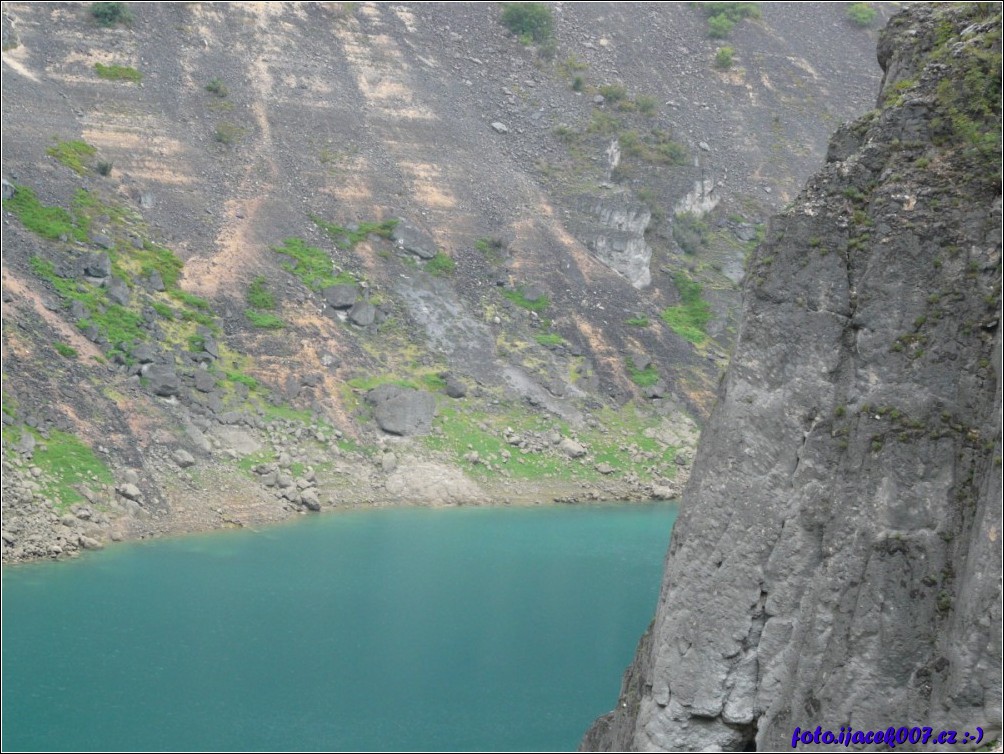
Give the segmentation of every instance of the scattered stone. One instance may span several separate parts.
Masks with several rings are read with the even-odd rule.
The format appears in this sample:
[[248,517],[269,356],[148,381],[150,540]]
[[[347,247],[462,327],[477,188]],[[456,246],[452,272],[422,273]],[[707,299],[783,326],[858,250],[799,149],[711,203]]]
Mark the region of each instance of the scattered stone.
[[146,364],[154,362],[157,356],[157,352],[151,344],[145,343],[139,343],[131,352],[132,357],[140,364]]
[[710,152],[711,150],[710,146],[705,142],[701,141],[698,146],[703,151]]
[[463,382],[453,376],[447,378],[445,390],[447,396],[457,399],[465,397],[467,394],[467,387]]
[[114,248],[114,241],[106,235],[94,232],[90,234],[90,241],[101,248],[108,250]]
[[661,380],[652,385],[642,388],[642,393],[646,398],[655,399],[664,397],[667,393],[668,389],[665,383]]
[[214,375],[207,370],[203,369],[197,369],[195,373],[194,382],[195,389],[201,392],[206,393],[212,392],[216,387],[217,381]]
[[614,467],[609,464],[605,462],[601,462],[595,466],[596,471],[603,475],[607,475],[611,474],[615,471]]
[[491,128],[497,133],[501,134],[505,134],[509,133],[509,129],[506,125],[499,121],[495,121],[491,123]]
[[172,458],[179,467],[183,468],[187,468],[195,465],[195,459],[189,452],[181,448],[177,448],[172,453]]
[[113,302],[121,306],[128,306],[131,296],[130,290],[124,281],[116,277],[112,277],[107,286],[107,295]]
[[118,486],[117,491],[124,497],[130,500],[138,502],[141,497],[141,492],[135,483],[126,482]]
[[103,544],[97,540],[85,535],[82,535],[78,537],[78,542],[81,547],[86,550],[99,550],[103,548]]
[[103,253],[92,255],[86,258],[84,265],[84,274],[89,277],[102,279],[107,278],[111,275],[111,261],[108,254]]
[[586,455],[587,449],[580,443],[570,438],[563,438],[559,444],[559,449],[563,452],[570,458],[578,458]]
[[375,321],[376,315],[376,309],[373,305],[366,301],[359,301],[354,304],[349,312],[348,317],[350,321],[358,326],[363,327],[371,325]]
[[347,309],[353,307],[357,300],[359,295],[359,289],[356,285],[344,284],[330,286],[322,291],[322,295],[329,306],[335,309]]
[[321,507],[320,501],[317,493],[314,488],[304,489],[300,494],[300,502],[310,510],[315,512],[320,511]]
[[162,292],[166,290],[166,287],[161,274],[158,270],[154,269],[149,275],[148,280],[149,287],[156,292]]
[[381,467],[384,473],[391,473],[397,468],[398,462],[396,455],[390,451],[382,455],[381,460]]
[[167,365],[149,364],[143,367],[141,373],[147,380],[151,391],[156,395],[163,397],[169,397],[178,395],[180,390],[180,381],[174,370]]
[[397,224],[392,232],[392,239],[398,247],[423,259],[431,259],[436,255],[438,248],[431,236],[407,220],[399,217]]
[[6,200],[14,197],[16,193],[16,189],[13,184],[12,184],[5,179],[0,179],[0,185],[2,185],[2,199]]

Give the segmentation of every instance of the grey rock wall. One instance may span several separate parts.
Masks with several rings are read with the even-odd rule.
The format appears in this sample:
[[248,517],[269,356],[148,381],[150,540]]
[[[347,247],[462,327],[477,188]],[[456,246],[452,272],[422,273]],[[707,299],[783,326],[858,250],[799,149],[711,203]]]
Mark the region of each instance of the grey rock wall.
[[902,724],[985,731],[984,745],[1001,737],[1001,417],[1000,6],[913,6],[890,22],[878,46],[885,75],[879,110],[835,134],[825,166],[786,213],[775,219],[748,270],[739,342],[702,440],[671,543],[655,620],[627,673],[616,709],[596,722],[582,743],[586,750],[790,750],[793,729],[881,729]]

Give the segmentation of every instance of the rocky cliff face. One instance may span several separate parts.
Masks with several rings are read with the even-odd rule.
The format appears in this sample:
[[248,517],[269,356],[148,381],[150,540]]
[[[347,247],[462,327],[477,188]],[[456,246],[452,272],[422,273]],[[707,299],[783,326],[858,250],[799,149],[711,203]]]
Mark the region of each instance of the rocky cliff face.
[[617,709],[596,722],[582,744],[589,750],[781,750],[790,748],[794,728],[875,729],[906,724],[985,732],[990,741],[999,740],[1001,727],[1001,392],[1000,285],[1001,261],[1000,114],[1000,6],[914,6],[892,20],[878,45],[884,76],[878,110],[835,134],[824,167],[790,208],[774,220],[748,271],[739,341],[702,440],[669,551],[657,615],[626,675]]

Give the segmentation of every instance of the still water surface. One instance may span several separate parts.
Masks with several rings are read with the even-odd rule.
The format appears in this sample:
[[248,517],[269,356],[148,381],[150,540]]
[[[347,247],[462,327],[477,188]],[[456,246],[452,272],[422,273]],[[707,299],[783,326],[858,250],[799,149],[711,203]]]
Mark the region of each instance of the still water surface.
[[422,750],[574,750],[590,721],[615,704],[621,674],[654,610],[663,559],[677,509],[669,504],[613,504],[597,506],[357,511],[314,517],[259,532],[228,532],[117,546],[72,563],[46,563],[3,570],[2,743],[4,750],[235,750]]

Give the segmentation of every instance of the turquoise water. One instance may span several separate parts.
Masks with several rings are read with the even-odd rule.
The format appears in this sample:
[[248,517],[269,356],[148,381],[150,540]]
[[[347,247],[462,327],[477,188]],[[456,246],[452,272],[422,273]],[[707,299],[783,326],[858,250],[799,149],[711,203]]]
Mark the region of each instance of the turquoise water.
[[591,720],[614,706],[622,672],[654,611],[664,554],[677,509],[667,503],[611,506],[358,511],[310,518],[259,532],[229,532],[118,546],[71,562],[21,566],[3,570],[2,741],[3,750],[327,749],[574,750]]

